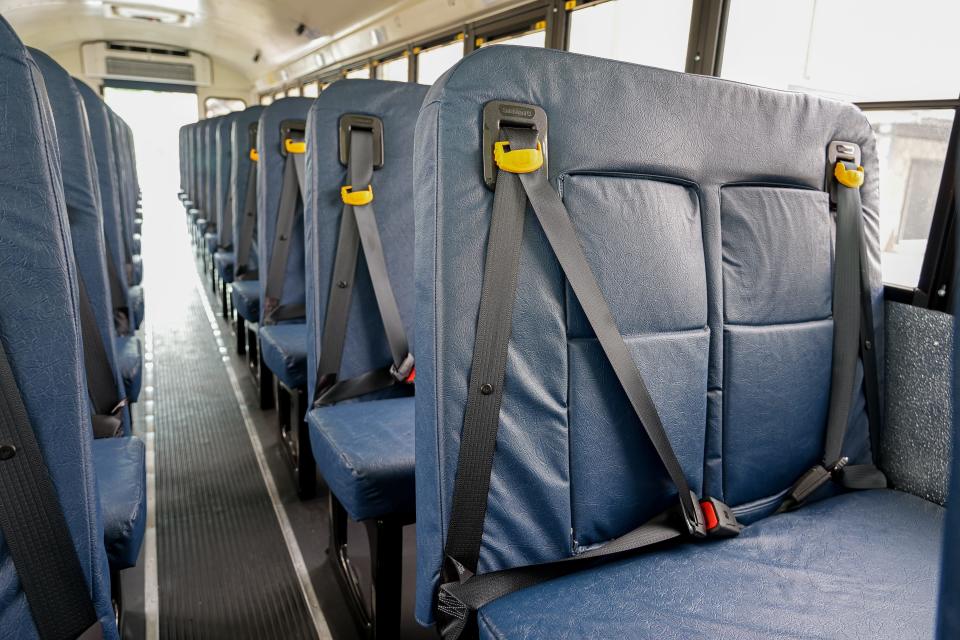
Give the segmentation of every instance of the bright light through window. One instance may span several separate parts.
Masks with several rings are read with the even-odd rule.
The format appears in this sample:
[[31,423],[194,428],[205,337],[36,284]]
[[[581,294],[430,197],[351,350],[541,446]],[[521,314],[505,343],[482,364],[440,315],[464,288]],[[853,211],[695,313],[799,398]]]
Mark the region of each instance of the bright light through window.
[[286,93],[287,97],[301,97],[301,89],[299,86],[295,86],[288,89]]
[[381,63],[377,68],[377,75],[379,79],[403,82],[409,81],[409,62],[408,57],[404,56]]
[[422,84],[432,84],[451,67],[463,57],[463,42],[458,40],[453,42],[421,51],[417,58],[417,81]]
[[264,95],[260,97],[260,105],[265,106],[269,106],[273,101],[273,97],[269,95]]
[[909,100],[957,97],[960,92],[960,40],[957,36],[957,26],[960,22],[960,3],[953,0],[913,0],[908,3],[893,2],[792,0],[788,2],[771,2],[767,0],[733,0],[730,5],[721,70],[723,77],[763,86],[816,93],[850,101]]
[[880,241],[884,282],[912,288],[917,285],[929,234],[944,163],[953,116],[953,110],[917,110],[913,111],[869,111],[865,114],[871,122],[876,136],[880,174]]
[[274,101],[276,101],[284,98],[286,94],[282,91],[276,92],[273,96]]
[[209,97],[204,100],[205,114],[207,118],[225,115],[232,112],[245,110],[246,104],[242,99],[228,98]]
[[347,72],[345,77],[349,79],[370,79],[370,72],[369,67],[364,67],[357,69],[351,70]]
[[318,97],[319,93],[319,84],[316,80],[312,82],[309,82],[304,85],[302,91],[302,95],[305,97],[314,98]]
[[546,32],[543,30],[539,30],[518,35],[505,37],[501,39],[483,43],[480,47],[503,44],[508,45],[536,47],[545,47]]
[[679,71],[683,71],[685,66],[693,0],[611,0],[599,4],[586,6],[570,13],[569,51]]

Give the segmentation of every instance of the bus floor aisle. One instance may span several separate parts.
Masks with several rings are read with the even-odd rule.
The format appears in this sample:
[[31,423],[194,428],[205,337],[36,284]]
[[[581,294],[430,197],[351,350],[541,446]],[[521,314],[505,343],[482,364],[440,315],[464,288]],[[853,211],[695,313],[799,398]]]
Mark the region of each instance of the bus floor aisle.
[[[146,272],[148,319],[145,337],[151,386],[141,427],[153,432],[155,483],[154,538],[146,543],[155,545],[155,575],[146,567],[145,624],[146,638],[355,638],[356,629],[328,561],[329,528],[324,487],[313,500],[300,501],[284,459],[272,412],[258,409],[256,388],[244,360],[233,353],[230,324],[214,311],[218,302],[202,280],[201,268],[192,258],[188,235],[174,216],[176,201],[161,204],[161,215],[144,217],[153,228],[143,235],[145,260],[162,267]],[[404,609],[403,634],[404,638],[433,637],[413,621],[414,528],[404,530]],[[368,594],[369,557],[364,528],[351,522],[351,558]]]

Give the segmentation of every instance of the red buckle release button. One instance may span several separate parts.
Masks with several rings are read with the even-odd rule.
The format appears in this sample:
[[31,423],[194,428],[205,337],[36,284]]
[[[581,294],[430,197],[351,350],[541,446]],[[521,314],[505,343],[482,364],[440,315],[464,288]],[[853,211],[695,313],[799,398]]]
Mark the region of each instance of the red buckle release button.
[[719,525],[719,519],[712,501],[708,500],[703,500],[700,504],[704,515],[707,532],[714,529]]
[[416,371],[415,366],[411,371],[409,375],[404,379],[404,383],[411,384],[409,383],[414,383],[416,378]]

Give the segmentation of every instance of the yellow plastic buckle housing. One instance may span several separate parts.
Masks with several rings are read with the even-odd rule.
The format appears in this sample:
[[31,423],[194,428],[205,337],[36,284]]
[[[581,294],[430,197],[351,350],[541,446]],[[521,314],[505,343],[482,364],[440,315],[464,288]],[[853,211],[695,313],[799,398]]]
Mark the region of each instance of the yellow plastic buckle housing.
[[505,150],[510,145],[509,141],[499,141],[494,144],[494,160],[497,166],[502,170],[518,174],[534,172],[542,167],[544,160],[541,143],[538,141],[536,149],[529,149]]
[[857,189],[861,187],[864,181],[864,170],[862,166],[859,166],[855,169],[847,169],[843,163],[838,161],[835,166],[834,175],[839,183],[847,187]]
[[306,150],[306,141],[297,141],[287,138],[284,142],[286,152],[289,154],[304,154]]
[[252,148],[249,153],[249,157],[251,161],[256,162],[260,161],[259,160],[259,155],[256,149]]
[[353,186],[343,186],[341,189],[341,199],[345,204],[353,206],[362,206],[371,203],[374,199],[372,185],[368,185],[366,190],[353,192]]

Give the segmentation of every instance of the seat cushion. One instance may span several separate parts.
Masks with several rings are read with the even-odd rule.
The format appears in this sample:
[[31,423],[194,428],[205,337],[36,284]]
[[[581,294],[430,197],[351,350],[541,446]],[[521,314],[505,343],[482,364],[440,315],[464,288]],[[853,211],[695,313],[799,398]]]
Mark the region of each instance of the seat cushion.
[[292,323],[288,324],[261,326],[259,332],[260,346],[265,364],[278,378],[292,390],[306,385],[307,377],[307,331],[305,323]]
[[215,253],[217,249],[218,245],[218,234],[214,232],[209,232],[204,235],[207,250],[211,255]]
[[142,344],[138,336],[116,336],[115,342],[118,364],[123,378],[127,400],[131,402],[136,402],[141,391],[143,362]]
[[214,261],[218,275],[223,282],[229,283],[233,282],[234,265],[235,255],[233,251],[218,250],[214,255]]
[[916,639],[933,637],[944,509],[914,496],[891,490],[851,492],[785,514],[769,517],[746,528],[737,538],[699,543],[678,544],[537,585],[492,602],[480,611],[478,620],[483,638],[640,638],[663,639],[710,638],[863,638]]
[[311,446],[319,471],[330,489],[355,521],[392,515],[412,515],[415,509],[414,452],[414,397],[405,397],[361,402],[350,402],[311,410],[307,415]]
[[143,275],[143,267],[142,260],[140,255],[135,254],[132,257],[128,272],[128,284],[132,286],[141,284]]
[[132,319],[134,329],[139,329],[144,318],[144,292],[143,287],[139,286],[132,286],[128,289],[130,301],[132,308],[131,312],[133,316]]
[[256,280],[240,280],[232,283],[232,298],[234,306],[240,316],[244,318],[247,322],[254,323],[258,322],[259,318],[259,301],[260,283]]
[[141,233],[137,232],[133,234],[131,241],[131,249],[132,253],[137,254],[141,254],[142,244],[142,239],[140,234]]
[[117,570],[135,566],[144,536],[146,521],[146,475],[144,442],[133,436],[118,438],[104,438],[93,441],[93,457],[97,480],[104,532],[105,545],[111,567]]
[[195,224],[201,234],[205,234],[206,230],[208,226],[208,222],[206,218],[199,217],[195,220]]

